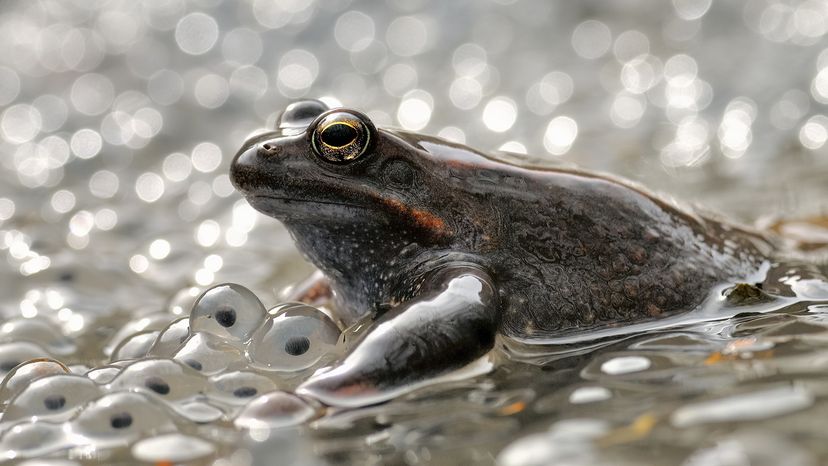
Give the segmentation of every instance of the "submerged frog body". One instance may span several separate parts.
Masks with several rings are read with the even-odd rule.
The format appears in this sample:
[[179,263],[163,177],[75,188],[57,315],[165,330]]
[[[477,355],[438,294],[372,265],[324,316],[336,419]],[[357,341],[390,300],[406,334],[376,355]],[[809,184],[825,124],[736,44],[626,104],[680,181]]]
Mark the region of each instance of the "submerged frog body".
[[366,116],[350,109],[329,109],[317,101],[295,102],[282,114],[277,131],[260,135],[247,142],[233,161],[231,178],[253,207],[284,222],[305,255],[326,275],[346,324],[372,314],[371,326],[334,369],[313,375],[298,391],[330,404],[350,406],[379,401],[418,380],[439,375],[474,361],[492,348],[496,333],[522,339],[533,339],[606,325],[640,321],[692,309],[703,301],[713,286],[755,276],[774,246],[761,235],[685,211],[630,184],[603,175],[560,168],[527,168],[500,161],[464,146],[413,133],[375,128]]

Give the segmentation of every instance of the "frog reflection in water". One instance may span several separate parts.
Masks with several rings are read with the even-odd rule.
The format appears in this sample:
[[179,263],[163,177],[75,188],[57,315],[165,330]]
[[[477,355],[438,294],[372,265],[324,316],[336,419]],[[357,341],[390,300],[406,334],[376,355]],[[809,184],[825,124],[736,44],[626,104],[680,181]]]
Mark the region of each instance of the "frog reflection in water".
[[345,324],[373,314],[371,324],[340,362],[327,372],[319,371],[297,390],[331,405],[355,406],[389,399],[411,384],[451,371],[478,359],[493,347],[496,333],[527,340],[607,325],[636,322],[692,309],[703,301],[715,284],[743,281],[758,272],[774,247],[764,236],[685,211],[634,186],[602,175],[559,168],[535,169],[508,164],[466,147],[427,136],[395,130],[377,129],[365,115],[349,109],[329,109],[318,100],[293,103],[281,116],[278,130],[248,140],[232,164],[232,181],[254,208],[281,221],[290,230],[300,250],[325,274]]

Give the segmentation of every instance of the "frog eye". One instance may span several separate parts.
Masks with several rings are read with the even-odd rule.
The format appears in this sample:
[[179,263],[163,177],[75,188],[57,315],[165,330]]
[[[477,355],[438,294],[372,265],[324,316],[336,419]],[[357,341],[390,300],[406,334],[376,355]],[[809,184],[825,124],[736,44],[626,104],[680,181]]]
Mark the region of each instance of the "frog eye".
[[368,118],[356,112],[340,110],[325,114],[318,119],[311,132],[311,140],[314,152],[327,161],[337,163],[346,163],[355,160],[365,153],[373,142],[375,129]]

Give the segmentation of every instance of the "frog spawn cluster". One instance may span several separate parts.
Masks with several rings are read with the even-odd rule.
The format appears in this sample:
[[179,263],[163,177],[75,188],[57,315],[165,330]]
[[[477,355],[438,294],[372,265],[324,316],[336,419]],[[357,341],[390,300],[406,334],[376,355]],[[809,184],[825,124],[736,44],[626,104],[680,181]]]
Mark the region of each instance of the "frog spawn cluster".
[[0,376],[5,375],[0,388],[0,460],[38,457],[65,450],[92,448],[96,451],[128,447],[135,458],[151,461],[184,461],[213,454],[220,445],[203,438],[183,434],[194,425],[217,422],[232,422],[238,429],[278,427],[300,423],[320,414],[319,404],[295,396],[289,392],[310,373],[335,357],[341,330],[331,318],[319,309],[299,303],[284,303],[267,311],[254,293],[237,284],[222,284],[206,290],[195,302],[189,317],[174,319],[168,312],[126,324],[103,349],[111,355],[109,364],[90,369],[84,365],[66,366],[56,358],[75,352],[72,342],[48,322],[25,319],[7,322],[0,327]]

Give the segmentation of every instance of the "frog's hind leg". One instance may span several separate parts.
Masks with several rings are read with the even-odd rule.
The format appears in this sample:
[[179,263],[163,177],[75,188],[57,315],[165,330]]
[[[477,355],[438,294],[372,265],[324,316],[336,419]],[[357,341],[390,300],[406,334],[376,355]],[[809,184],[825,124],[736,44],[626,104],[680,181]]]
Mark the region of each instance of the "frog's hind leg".
[[345,357],[330,370],[318,372],[297,388],[297,393],[315,398],[328,405],[348,407],[362,406],[385,401],[418,386],[430,378],[442,375],[471,363],[488,352],[493,346],[499,321],[498,297],[490,277],[480,269],[466,266],[460,266],[441,270],[425,283],[418,296],[395,307],[379,317]]

